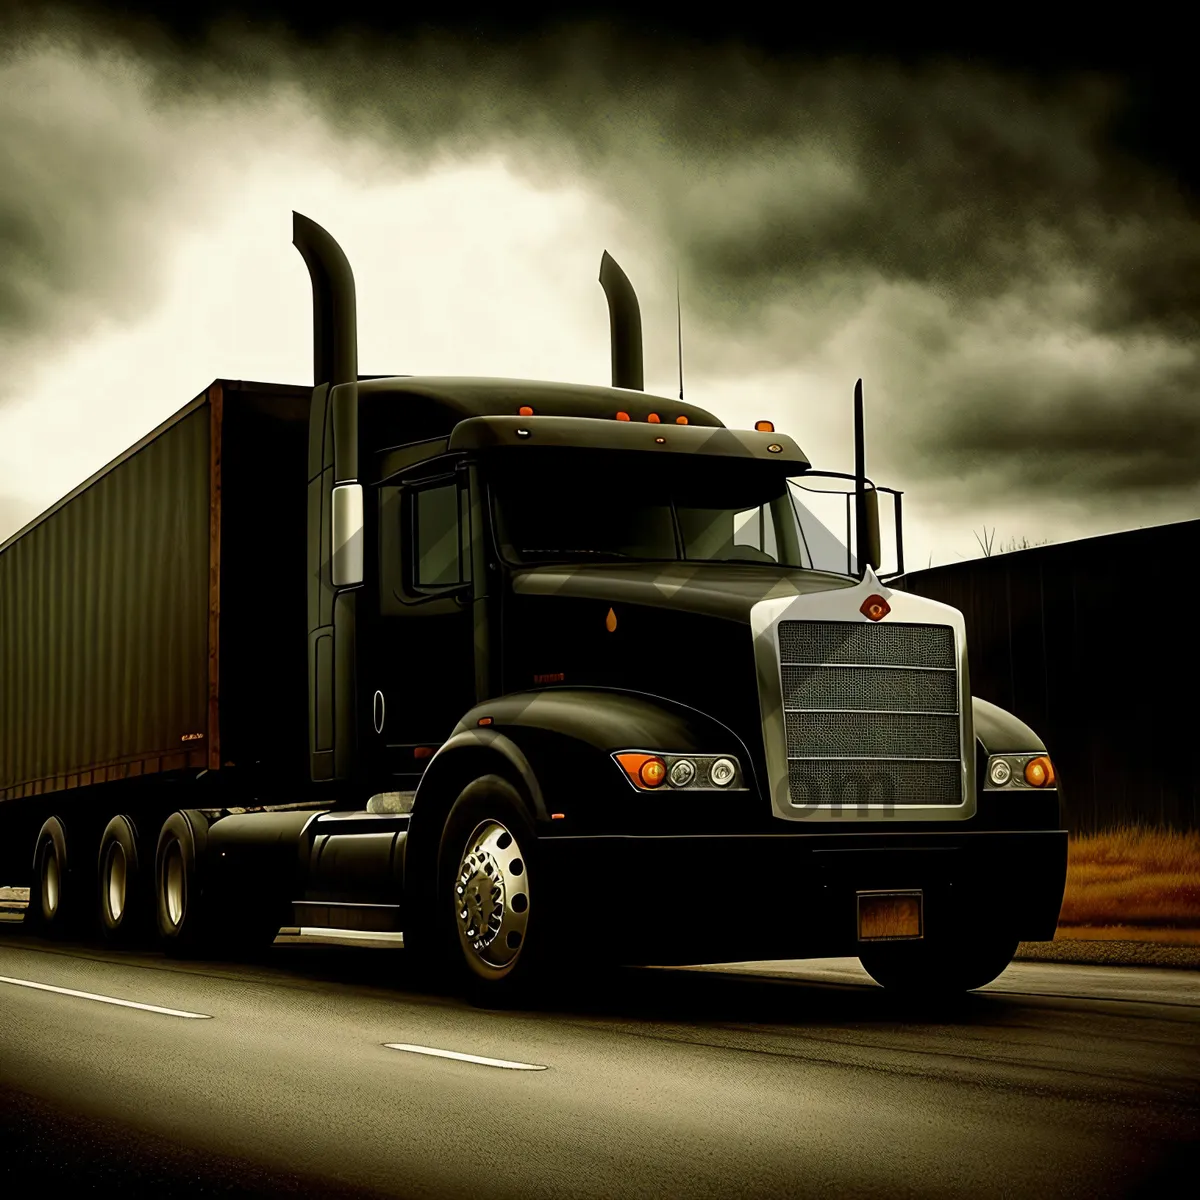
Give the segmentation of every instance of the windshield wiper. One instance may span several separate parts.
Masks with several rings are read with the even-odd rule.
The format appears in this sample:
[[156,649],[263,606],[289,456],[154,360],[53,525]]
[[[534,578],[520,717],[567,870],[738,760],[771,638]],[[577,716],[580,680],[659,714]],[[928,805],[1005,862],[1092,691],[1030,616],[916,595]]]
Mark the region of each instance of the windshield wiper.
[[546,549],[542,548],[532,549],[521,548],[518,552],[521,556],[541,555],[564,556],[581,556],[585,555],[600,556],[607,558],[616,558],[629,559],[634,556],[622,552],[584,549]]
[[717,559],[688,559],[689,562],[734,563],[749,565],[768,565],[780,567],[786,565],[772,559],[755,559],[739,557],[725,557]]

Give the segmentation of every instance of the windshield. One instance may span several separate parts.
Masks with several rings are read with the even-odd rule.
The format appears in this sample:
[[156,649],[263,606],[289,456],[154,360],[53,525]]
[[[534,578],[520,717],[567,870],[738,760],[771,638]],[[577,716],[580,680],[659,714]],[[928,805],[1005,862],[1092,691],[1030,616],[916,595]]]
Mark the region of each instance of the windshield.
[[763,462],[709,457],[633,455],[532,448],[495,459],[489,473],[496,531],[502,557],[513,563],[632,560],[713,561],[772,564],[801,568],[811,564],[784,473]]

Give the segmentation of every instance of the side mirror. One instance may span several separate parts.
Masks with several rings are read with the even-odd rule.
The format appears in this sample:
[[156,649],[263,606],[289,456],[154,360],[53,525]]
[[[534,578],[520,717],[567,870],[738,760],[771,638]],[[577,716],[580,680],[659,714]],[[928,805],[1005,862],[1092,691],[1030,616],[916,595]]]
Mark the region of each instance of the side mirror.
[[364,576],[364,522],[363,489],[360,483],[335,485],[332,491],[332,547],[331,570],[333,586],[338,588],[362,585]]

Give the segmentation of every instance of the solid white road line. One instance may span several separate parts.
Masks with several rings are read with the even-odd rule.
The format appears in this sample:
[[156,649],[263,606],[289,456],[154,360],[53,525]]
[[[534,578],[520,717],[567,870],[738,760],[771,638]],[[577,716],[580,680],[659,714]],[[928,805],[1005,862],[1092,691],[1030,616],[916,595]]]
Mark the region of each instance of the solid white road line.
[[114,1005],[147,1011],[175,1017],[193,1019],[212,1019],[210,1015],[178,1010],[96,994],[24,980],[0,976],[0,982]]
[[494,1067],[519,1070],[547,1070],[546,1066],[495,1059],[440,1049],[407,1044],[385,1044],[386,1048],[464,1061]]

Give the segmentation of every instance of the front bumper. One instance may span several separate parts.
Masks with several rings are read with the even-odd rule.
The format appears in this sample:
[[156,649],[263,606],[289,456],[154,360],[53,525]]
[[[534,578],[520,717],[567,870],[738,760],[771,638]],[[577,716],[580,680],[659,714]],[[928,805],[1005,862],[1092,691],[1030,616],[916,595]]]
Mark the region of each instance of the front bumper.
[[677,963],[858,955],[857,891],[921,889],[926,937],[966,942],[998,931],[1025,940],[1053,939],[1064,891],[1067,860],[1066,830],[1029,832],[973,832],[655,836],[558,836],[539,839],[539,858],[556,910],[570,910],[577,936],[585,936],[603,956],[629,962]]

